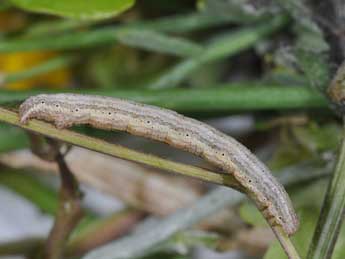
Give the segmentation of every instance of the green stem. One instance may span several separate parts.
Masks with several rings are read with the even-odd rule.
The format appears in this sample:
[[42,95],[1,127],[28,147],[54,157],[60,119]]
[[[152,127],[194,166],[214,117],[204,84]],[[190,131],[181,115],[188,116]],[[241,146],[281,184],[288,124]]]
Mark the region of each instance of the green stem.
[[324,259],[331,258],[339,233],[344,218],[345,208],[345,127],[343,130],[343,138],[337,164],[333,176],[328,186],[328,188],[323,205],[314,234],[311,245],[310,245],[307,258],[310,259],[317,259],[322,258]]
[[186,165],[181,163],[174,162],[151,155],[142,153],[117,145],[109,143],[105,141],[84,135],[68,130],[60,130],[56,128],[51,124],[36,120],[30,121],[26,126],[19,123],[18,114],[14,112],[1,108],[0,109],[0,121],[6,122],[37,133],[62,141],[106,154],[132,161],[141,163],[161,169],[196,178],[201,180],[232,187],[238,187],[238,185],[230,175],[225,175],[212,172],[193,166]]
[[281,245],[289,259],[300,259],[300,257],[295,247],[288,236],[285,233],[282,228],[278,227],[274,227],[273,230]]
[[[213,86],[208,88],[196,89],[176,89],[154,90],[112,90],[108,91],[100,90],[91,90],[83,89],[82,93],[89,94],[95,94],[123,98],[163,107],[179,111],[188,112],[241,111],[249,110],[288,109],[327,108],[327,101],[322,95],[307,87],[287,87],[256,85],[252,83],[244,83],[231,84],[220,86]],[[18,92],[10,91],[0,91],[0,103],[17,101],[21,101],[30,96],[42,93],[56,93],[56,91],[39,90],[41,91],[22,91]],[[64,92],[80,93],[80,91],[66,90]]]

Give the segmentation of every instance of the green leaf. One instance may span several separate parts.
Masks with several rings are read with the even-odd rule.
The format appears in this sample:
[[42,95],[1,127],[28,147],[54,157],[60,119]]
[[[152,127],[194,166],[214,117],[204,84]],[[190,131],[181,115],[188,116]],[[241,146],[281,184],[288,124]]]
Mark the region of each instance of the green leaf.
[[[233,111],[256,110],[279,109],[326,108],[326,101],[321,95],[305,87],[281,87],[255,84],[247,82],[237,83],[238,84],[211,85],[202,89],[165,89],[164,91],[150,90],[116,90],[108,91],[93,89],[86,89],[82,91],[71,90],[65,90],[65,92],[103,95],[132,100],[184,112],[199,112]],[[36,90],[34,91],[0,91],[0,103],[20,101],[32,95],[43,93],[57,93],[57,91],[47,90]]]
[[184,60],[173,67],[163,74],[153,82],[150,88],[154,89],[173,88],[182,82],[194,72],[203,66],[210,63],[221,60],[239,53],[240,52],[251,47],[267,35],[275,31],[285,25],[287,21],[286,17],[282,16],[277,16],[270,20],[258,24],[260,25],[248,27],[231,33],[226,33],[213,39],[208,45],[202,55]]
[[248,224],[258,227],[268,227],[268,225],[262,215],[252,203],[248,201],[246,201],[241,205],[239,209],[239,213],[242,219]]
[[13,127],[6,124],[0,123],[0,153],[5,152],[11,151],[16,149],[21,148],[28,146],[28,140],[24,131],[18,128]]
[[19,171],[10,169],[6,169],[1,171],[0,178],[0,185],[5,186],[18,194],[34,204],[43,212],[51,215],[55,215],[58,207],[57,196],[58,198],[57,192],[40,182],[35,178],[33,176],[29,175],[27,171]]
[[162,33],[143,29],[121,29],[117,34],[117,39],[122,43],[129,46],[136,47],[144,49],[158,52],[171,54],[184,57],[188,57],[200,55],[204,50],[202,46],[186,39],[169,36]]
[[71,1],[67,0],[60,0],[56,1],[46,0],[11,0],[14,5],[25,10],[30,11],[43,13],[56,15],[70,18],[88,20],[103,19],[115,16],[131,7],[135,2],[135,0],[99,0],[95,1],[91,0],[75,0]]

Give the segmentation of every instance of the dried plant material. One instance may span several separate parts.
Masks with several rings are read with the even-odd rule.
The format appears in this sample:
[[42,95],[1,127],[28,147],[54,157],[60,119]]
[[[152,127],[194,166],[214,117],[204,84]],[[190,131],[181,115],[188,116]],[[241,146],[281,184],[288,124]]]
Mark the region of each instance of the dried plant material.
[[[126,203],[133,206],[158,215],[167,215],[179,208],[184,207],[197,199],[201,194],[201,190],[197,186],[184,181],[163,175],[159,175],[134,163],[77,147],[74,147],[65,157],[66,161],[79,181],[89,185],[109,194],[116,196]],[[22,150],[0,155],[0,162],[14,168],[25,168],[29,167],[45,171],[58,173],[57,165],[42,160],[33,155],[29,150]]]

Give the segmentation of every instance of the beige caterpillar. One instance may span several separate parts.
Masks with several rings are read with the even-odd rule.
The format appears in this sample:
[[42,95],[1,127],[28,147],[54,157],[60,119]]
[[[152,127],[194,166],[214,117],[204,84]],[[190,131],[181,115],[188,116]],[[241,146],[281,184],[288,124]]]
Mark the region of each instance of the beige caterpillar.
[[288,195],[282,186],[271,174],[268,168],[251,153],[248,149],[231,137],[199,121],[184,116],[170,110],[125,100],[107,97],[75,94],[43,94],[28,98],[20,107],[20,123],[25,123],[32,118],[41,119],[52,122],[59,128],[64,128],[79,124],[88,124],[100,129],[125,131],[131,134],[163,142],[201,157],[230,174],[239,182],[242,188],[256,204],[258,208],[272,227],[279,226],[290,236],[298,230],[299,221]]

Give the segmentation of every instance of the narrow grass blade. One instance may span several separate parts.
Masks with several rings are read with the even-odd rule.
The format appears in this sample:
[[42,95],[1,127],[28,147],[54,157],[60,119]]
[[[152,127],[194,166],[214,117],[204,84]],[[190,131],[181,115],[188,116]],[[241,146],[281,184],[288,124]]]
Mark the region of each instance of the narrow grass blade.
[[217,61],[236,54],[252,46],[264,37],[282,27],[287,22],[286,17],[279,16],[254,27],[242,29],[227,35],[218,38],[209,45],[201,56],[185,60],[178,64],[158,78],[150,87],[153,89],[170,88],[176,86],[188,77],[188,76],[199,68],[211,62]]
[[307,259],[317,259],[322,258],[327,259],[332,257],[332,253],[334,248],[344,219],[345,207],[345,128],[343,131],[343,138],[336,167],[328,188],[321,212],[315,232],[309,249]]
[[[275,109],[328,108],[327,99],[317,92],[307,87],[290,87],[268,86],[263,85],[261,86],[243,82],[243,83],[225,85],[199,89],[177,89],[153,90],[114,90],[110,91],[98,90],[85,90],[81,91],[71,90],[66,90],[65,92],[93,94],[122,98],[159,106],[183,112],[199,112],[197,113],[220,111],[237,111]],[[9,91],[0,91],[0,103],[19,101],[23,101],[27,97],[41,93],[56,93],[56,91],[43,90],[41,91],[23,91],[19,92]]]

